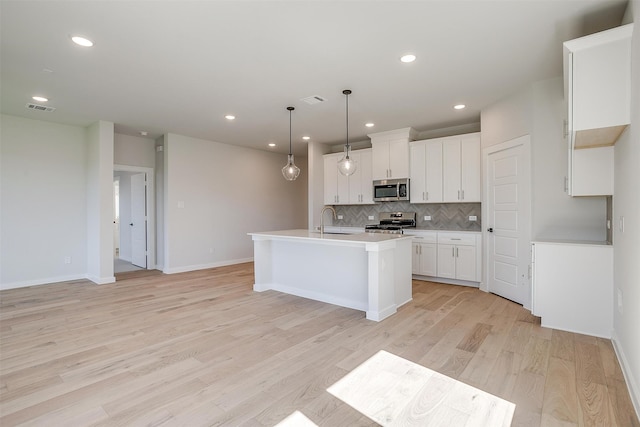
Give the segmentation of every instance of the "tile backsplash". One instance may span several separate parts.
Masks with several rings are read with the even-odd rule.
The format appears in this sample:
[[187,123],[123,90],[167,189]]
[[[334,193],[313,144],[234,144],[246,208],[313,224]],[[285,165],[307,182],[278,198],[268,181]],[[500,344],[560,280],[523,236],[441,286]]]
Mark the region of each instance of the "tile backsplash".
[[[386,203],[377,203],[373,205],[338,205],[334,206],[338,215],[342,215],[343,219],[334,220],[333,224],[339,226],[363,226],[369,224],[377,224],[379,219],[378,213],[399,211],[410,212],[417,212],[417,227],[426,229],[443,230],[481,231],[481,203],[452,203],[430,204],[412,204],[408,202],[390,202]],[[478,221],[470,221],[468,216],[476,216]],[[424,216],[431,216],[431,221],[425,221]],[[369,220],[368,216],[373,216],[374,220]]]

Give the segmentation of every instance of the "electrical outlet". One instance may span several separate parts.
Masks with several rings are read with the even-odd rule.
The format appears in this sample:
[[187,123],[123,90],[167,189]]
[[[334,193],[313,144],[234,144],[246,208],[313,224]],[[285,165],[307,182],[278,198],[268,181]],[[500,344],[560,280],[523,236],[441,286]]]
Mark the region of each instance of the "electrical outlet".
[[368,220],[374,220],[374,216],[373,215],[369,215],[368,218]]
[[431,216],[429,215],[425,215],[424,218],[425,221],[431,221]]
[[623,314],[623,294],[621,289],[617,288],[617,307],[620,314]]
[[64,264],[70,264],[72,263],[72,259],[71,256],[65,256],[64,259]]
[[343,215],[337,215],[337,218],[338,220],[342,220],[344,218]]
[[477,221],[477,216],[475,215],[470,215],[469,217],[469,221]]

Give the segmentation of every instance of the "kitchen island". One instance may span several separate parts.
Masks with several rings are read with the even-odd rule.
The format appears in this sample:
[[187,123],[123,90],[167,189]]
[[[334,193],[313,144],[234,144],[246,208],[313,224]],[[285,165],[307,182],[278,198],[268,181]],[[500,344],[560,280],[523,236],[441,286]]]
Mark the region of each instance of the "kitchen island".
[[412,237],[399,234],[366,233],[350,234],[329,234],[300,229],[268,232],[249,233],[254,242],[255,292],[273,290],[367,312],[366,319],[380,321],[394,314],[398,307],[412,300],[411,249]]

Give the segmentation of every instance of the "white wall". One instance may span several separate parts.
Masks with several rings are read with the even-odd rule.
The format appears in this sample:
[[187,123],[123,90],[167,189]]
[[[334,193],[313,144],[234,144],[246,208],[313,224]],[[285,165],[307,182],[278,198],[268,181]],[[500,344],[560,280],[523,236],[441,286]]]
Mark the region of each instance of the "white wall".
[[164,271],[169,273],[210,267],[251,260],[253,256],[253,243],[247,232],[302,228],[306,228],[307,180],[308,172],[305,159],[295,159],[302,172],[297,181],[289,182],[282,177],[281,169],[286,163],[286,155],[234,146],[172,134],[165,136],[164,157]]
[[564,178],[567,173],[567,145],[562,136],[564,115],[562,78],[556,78],[535,83],[481,111],[482,147],[485,148],[527,134],[531,136],[532,185],[532,239],[556,238],[578,240],[606,240],[606,201],[604,197],[596,198],[585,198],[569,197],[564,191]]
[[557,78],[536,82],[532,86],[532,235],[534,240],[553,238],[557,239],[606,241],[606,197],[569,197],[564,190],[568,167],[568,141],[563,138],[563,126],[566,115],[563,85],[563,78]]
[[[0,180],[1,184],[0,197],[0,289],[84,278],[87,270],[87,206],[86,201],[87,191],[86,178],[87,174],[85,129],[5,115],[0,117]],[[71,263],[65,264],[65,257],[70,257]],[[108,237],[113,240],[112,232]],[[113,186],[109,178],[109,187]]]
[[114,136],[114,164],[119,165],[138,166],[151,168],[155,168],[155,142],[153,139],[126,135],[116,133]]
[[114,126],[113,122],[99,121],[89,126],[86,130],[87,158],[86,190],[87,214],[87,277],[94,282],[99,284],[115,282],[113,259],[113,217],[114,205],[113,192]]
[[[164,269],[164,261],[165,257],[164,252],[164,226],[165,222],[164,217],[164,187],[165,183],[164,164],[164,151],[155,151],[155,193],[156,235],[156,257],[155,264],[157,269],[162,270]],[[156,146],[164,150],[164,143],[165,137],[163,136],[154,141]]]
[[[638,183],[640,182],[640,43],[640,0],[630,1],[628,13],[635,24],[632,40],[632,64],[631,83],[632,87],[631,124],[615,145],[615,194],[613,198],[614,236],[614,343],[622,365],[637,413],[640,414],[640,202],[640,191]],[[622,309],[618,310],[618,289],[622,295]],[[624,217],[624,232],[618,228],[620,217]]]

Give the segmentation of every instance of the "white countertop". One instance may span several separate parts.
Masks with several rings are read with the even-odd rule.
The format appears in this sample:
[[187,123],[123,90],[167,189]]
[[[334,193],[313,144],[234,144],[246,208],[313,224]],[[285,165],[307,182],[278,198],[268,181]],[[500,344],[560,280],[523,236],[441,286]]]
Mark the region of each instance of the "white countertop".
[[605,241],[580,240],[573,240],[563,239],[565,240],[557,239],[541,239],[539,240],[535,240],[531,242],[532,244],[541,243],[547,244],[570,245],[581,245],[602,246],[611,246],[613,245]]
[[412,237],[408,235],[396,234],[374,233],[338,234],[326,233],[322,234],[318,232],[305,229],[296,229],[292,230],[247,233],[254,238],[259,236],[275,238],[296,239],[302,239],[311,241],[328,242],[371,243],[378,243],[402,239],[411,239]]

